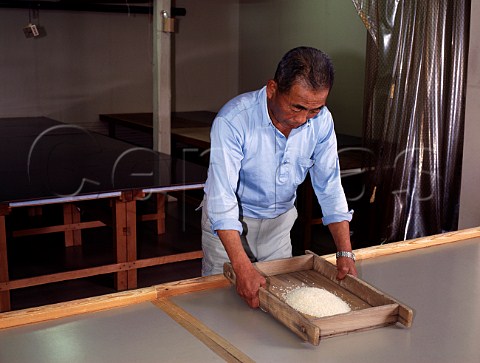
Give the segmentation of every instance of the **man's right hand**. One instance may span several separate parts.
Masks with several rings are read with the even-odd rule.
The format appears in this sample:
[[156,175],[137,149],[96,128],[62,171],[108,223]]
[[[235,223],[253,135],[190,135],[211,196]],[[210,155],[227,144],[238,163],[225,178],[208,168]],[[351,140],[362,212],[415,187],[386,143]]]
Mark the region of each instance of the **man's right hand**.
[[236,277],[236,289],[238,294],[247,302],[250,307],[255,308],[259,308],[259,297],[258,292],[260,287],[266,288],[266,279],[255,269],[250,262],[250,266],[245,268],[237,269],[239,271],[235,271]]
[[236,288],[239,295],[253,308],[259,308],[259,302],[258,291],[261,286],[266,288],[266,280],[253,266],[242,245],[239,232],[235,230],[218,230],[217,233],[225,248],[230,260],[236,275]]

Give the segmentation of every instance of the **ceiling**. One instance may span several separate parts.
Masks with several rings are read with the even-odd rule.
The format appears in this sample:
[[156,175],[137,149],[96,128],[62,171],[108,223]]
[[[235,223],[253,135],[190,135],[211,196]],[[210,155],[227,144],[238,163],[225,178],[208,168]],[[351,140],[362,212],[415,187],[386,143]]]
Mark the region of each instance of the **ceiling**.
[[27,0],[12,0],[8,1],[0,0],[0,8],[20,8],[25,9],[48,10],[81,11],[115,12],[138,13],[148,14],[152,12],[152,8],[153,0],[139,0],[111,1],[105,0],[101,1],[97,0],[39,0],[35,1]]

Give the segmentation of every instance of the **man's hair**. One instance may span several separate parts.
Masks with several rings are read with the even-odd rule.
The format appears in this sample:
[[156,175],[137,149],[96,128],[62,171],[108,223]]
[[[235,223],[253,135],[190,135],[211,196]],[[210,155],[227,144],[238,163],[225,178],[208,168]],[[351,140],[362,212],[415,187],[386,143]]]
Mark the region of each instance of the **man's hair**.
[[284,93],[288,92],[295,83],[303,83],[315,90],[331,89],[333,85],[334,75],[334,69],[331,61],[327,54],[315,48],[302,46],[295,48],[289,51],[283,56],[278,65],[275,73],[274,80],[276,82],[279,92]]

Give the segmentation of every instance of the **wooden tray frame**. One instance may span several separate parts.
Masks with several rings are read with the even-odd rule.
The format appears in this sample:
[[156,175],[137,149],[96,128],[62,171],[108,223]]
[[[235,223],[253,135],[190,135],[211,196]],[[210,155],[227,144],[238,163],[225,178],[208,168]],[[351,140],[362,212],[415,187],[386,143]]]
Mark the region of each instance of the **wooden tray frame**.
[[[308,250],[307,254],[287,259],[254,263],[255,267],[267,278],[267,287],[259,289],[260,308],[270,314],[304,340],[314,345],[318,345],[321,339],[386,326],[397,322],[408,328],[413,324],[413,310],[358,278],[348,275],[342,280],[336,280],[337,271],[336,266]],[[327,317],[317,318],[298,312],[285,303],[278,291],[280,285],[285,286],[286,280],[294,281],[291,286],[304,286],[323,287],[346,299],[352,307],[352,311],[345,313]],[[225,263],[224,268],[224,275],[234,286],[236,279],[235,274],[230,263]],[[303,281],[299,284],[299,276],[304,276]]]

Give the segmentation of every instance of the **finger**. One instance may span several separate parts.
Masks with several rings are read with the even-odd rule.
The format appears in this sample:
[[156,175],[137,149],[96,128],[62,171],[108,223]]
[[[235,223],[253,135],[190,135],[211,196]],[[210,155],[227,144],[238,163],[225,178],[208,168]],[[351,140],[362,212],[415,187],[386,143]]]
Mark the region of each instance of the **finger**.
[[258,308],[259,306],[259,300],[258,296],[256,297],[255,297],[249,300],[247,300],[248,305],[253,308]]
[[337,279],[339,280],[343,280],[347,274],[347,271],[343,270],[344,269],[340,269],[338,270],[337,271]]
[[354,264],[350,270],[350,274],[356,277],[358,276],[357,271],[355,266]]
[[339,264],[337,267],[337,279],[341,280],[345,278],[345,277],[348,273],[350,269],[349,268],[349,267],[343,264]]
[[250,307],[254,308],[258,308],[260,304],[259,303],[259,288],[258,288],[248,292],[244,297],[244,299]]
[[255,298],[258,298],[258,289],[256,290],[237,290],[238,294],[250,305],[251,305]]

